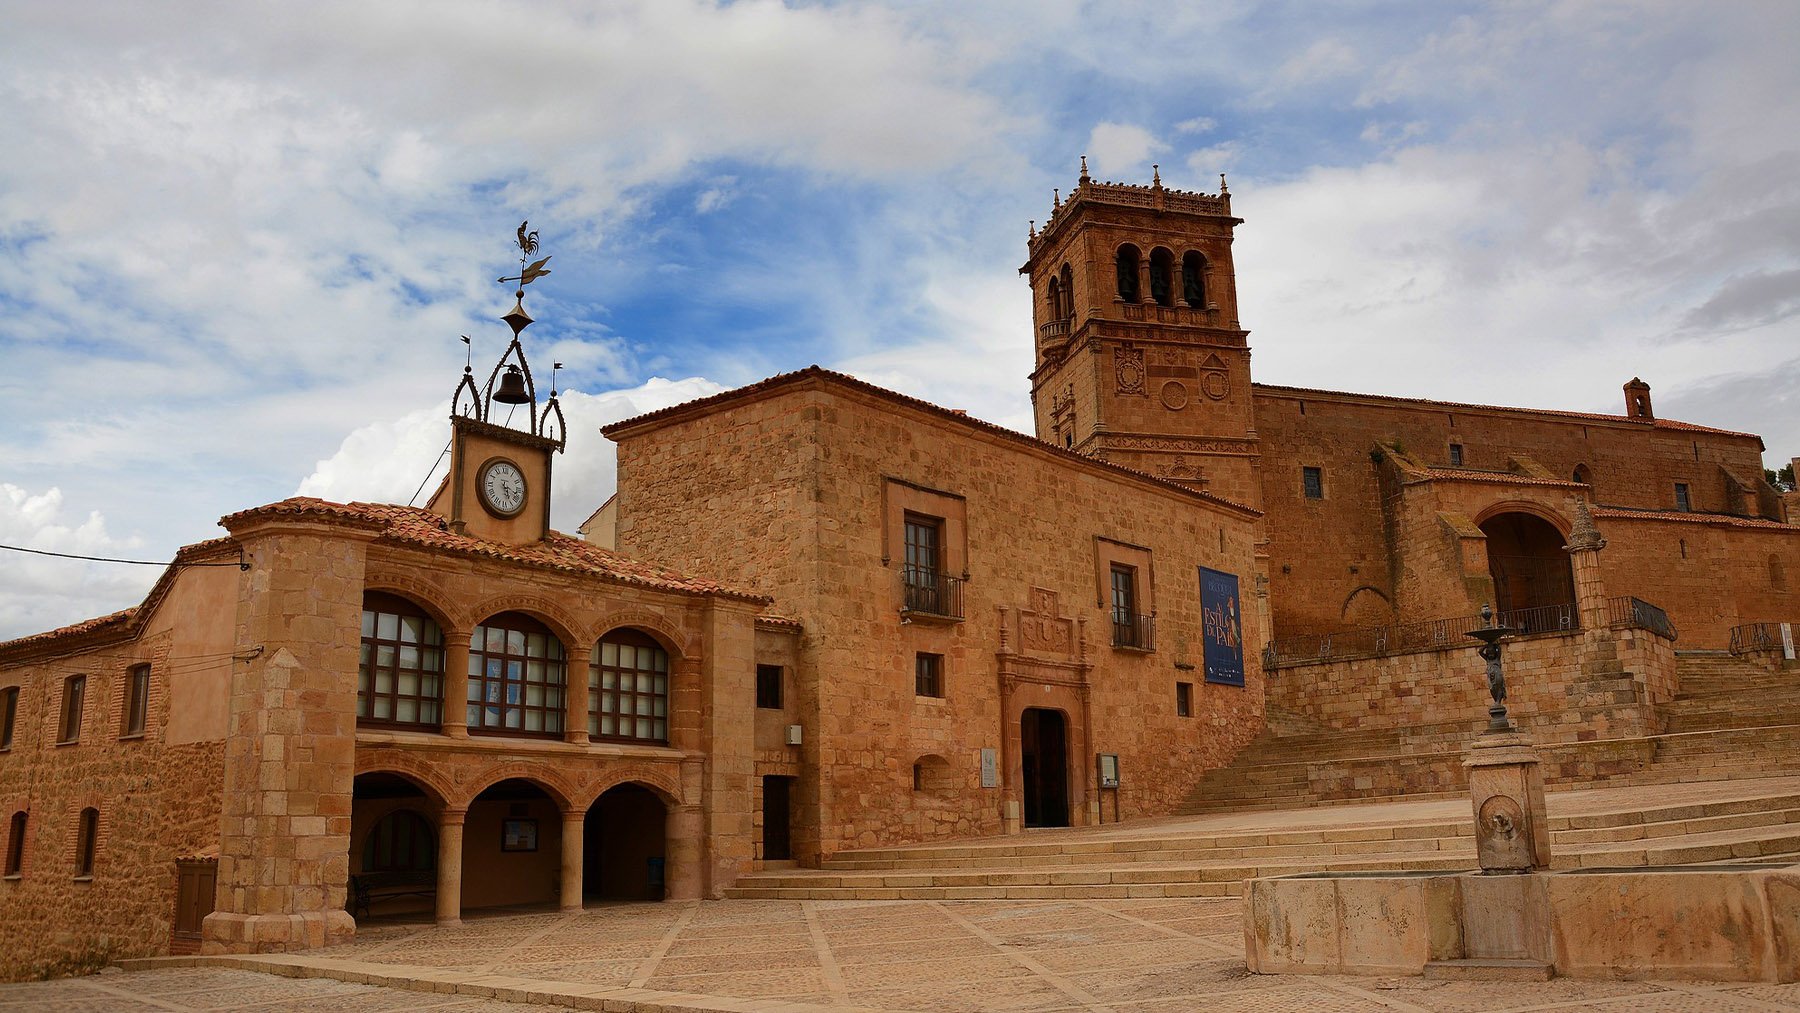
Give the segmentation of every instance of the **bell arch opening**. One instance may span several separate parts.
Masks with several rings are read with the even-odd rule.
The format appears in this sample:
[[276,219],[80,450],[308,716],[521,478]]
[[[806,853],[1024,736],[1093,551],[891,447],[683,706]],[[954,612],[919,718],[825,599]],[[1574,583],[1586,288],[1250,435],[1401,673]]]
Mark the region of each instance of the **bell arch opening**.
[[[1506,512],[1495,515],[1479,523],[1480,530],[1486,535],[1489,571],[1494,583],[1496,610],[1504,614],[1571,605],[1575,600],[1574,580],[1569,557],[1563,547],[1564,537],[1557,527],[1541,517],[1523,512]],[[1517,625],[1522,620],[1510,620],[1507,625]]]

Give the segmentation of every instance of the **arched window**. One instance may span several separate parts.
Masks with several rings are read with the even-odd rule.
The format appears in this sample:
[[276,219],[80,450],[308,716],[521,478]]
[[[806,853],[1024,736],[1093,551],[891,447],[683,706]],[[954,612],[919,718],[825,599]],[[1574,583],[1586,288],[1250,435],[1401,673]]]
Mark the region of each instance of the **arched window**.
[[89,807],[82,810],[79,818],[76,857],[76,877],[91,877],[93,873],[97,843],[99,814],[97,809]]
[[1206,263],[1204,256],[1195,251],[1189,251],[1183,255],[1182,270],[1183,299],[1190,307],[1205,308],[1206,304],[1205,277]]
[[1572,478],[1575,483],[1592,485],[1590,469],[1584,464],[1578,464],[1574,470]]
[[1768,566],[1770,583],[1772,588],[1778,590],[1786,590],[1787,585],[1783,563],[1778,556],[1771,554],[1768,559]]
[[1140,253],[1136,245],[1126,244],[1119,249],[1117,256],[1117,283],[1118,295],[1121,300],[1128,303],[1136,303],[1140,301],[1139,271]]
[[540,622],[521,613],[511,612],[495,615],[473,629],[470,644],[467,724],[471,731],[549,736],[561,736],[564,726],[565,653],[561,641]]
[[1173,279],[1173,254],[1165,248],[1158,247],[1152,251],[1150,259],[1150,277],[1151,295],[1154,302],[1161,306],[1172,306],[1174,302]]
[[436,844],[432,828],[426,819],[412,810],[398,809],[383,816],[369,833],[364,843],[361,872],[400,871],[430,871],[435,869]]
[[20,876],[22,872],[27,824],[27,813],[21,810],[13,813],[9,821],[8,833],[3,874],[7,876]]
[[589,732],[591,738],[666,743],[668,739],[669,658],[667,652],[646,634],[635,630],[621,629],[609,633],[596,644],[591,655],[589,679]]
[[437,729],[441,723],[444,652],[440,625],[414,603],[394,595],[372,592],[364,596],[357,706],[358,723],[417,726]]
[[1060,314],[1060,319],[1072,319],[1074,315],[1074,290],[1072,268],[1066,262],[1062,267],[1060,272],[1061,290],[1063,301]]
[[1047,291],[1047,311],[1049,320],[1054,321],[1062,319],[1061,311],[1063,300],[1060,280],[1053,276],[1049,281]]

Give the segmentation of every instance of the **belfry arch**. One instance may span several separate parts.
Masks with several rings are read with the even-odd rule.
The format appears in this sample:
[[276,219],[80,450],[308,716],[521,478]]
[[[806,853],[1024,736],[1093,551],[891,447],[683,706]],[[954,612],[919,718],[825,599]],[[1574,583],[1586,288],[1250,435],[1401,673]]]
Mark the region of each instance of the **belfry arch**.
[[1563,547],[1565,536],[1556,525],[1535,513],[1513,510],[1494,514],[1478,523],[1486,538],[1489,571],[1494,582],[1496,610],[1502,613],[1572,604],[1575,600],[1574,580],[1569,558]]

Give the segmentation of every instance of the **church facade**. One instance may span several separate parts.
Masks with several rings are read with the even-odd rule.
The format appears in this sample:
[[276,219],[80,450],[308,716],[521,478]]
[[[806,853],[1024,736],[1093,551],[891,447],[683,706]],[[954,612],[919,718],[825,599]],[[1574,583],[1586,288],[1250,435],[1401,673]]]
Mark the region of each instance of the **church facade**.
[[[183,549],[140,607],[0,646],[0,977],[53,973],[144,952],[288,950],[347,939],[359,919],[411,912],[449,923],[486,906],[717,897],[743,872],[862,847],[1167,814],[1262,730],[1273,662],[1336,632],[1466,616],[1489,602],[1523,632],[1603,626],[1608,594],[1666,609],[1687,645],[1722,646],[1739,623],[1792,618],[1800,533],[1763,477],[1757,437],[1655,418],[1647,386],[1634,379],[1620,416],[1461,405],[1253,384],[1237,307],[1230,196],[1098,182],[1086,177],[1029,244],[1036,355],[1030,384],[1039,432],[1029,437],[816,366],[607,427],[618,453],[619,493],[574,537],[548,529],[552,464],[568,443],[554,395],[540,404],[522,348],[523,298],[506,317],[515,340],[484,386],[465,374],[454,403],[451,472],[425,508],[293,498],[224,517],[225,537]],[[521,429],[493,421],[494,401],[526,409]],[[1579,573],[1564,547],[1586,546]]]

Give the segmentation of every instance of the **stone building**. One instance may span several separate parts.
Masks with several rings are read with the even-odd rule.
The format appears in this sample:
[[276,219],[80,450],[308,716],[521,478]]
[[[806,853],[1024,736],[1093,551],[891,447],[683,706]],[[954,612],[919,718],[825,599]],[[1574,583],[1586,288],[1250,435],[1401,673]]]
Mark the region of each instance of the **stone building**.
[[[1521,629],[1585,630],[1574,669],[1536,646],[1546,678],[1520,702],[1569,741],[1651,727],[1674,678],[1667,628],[1640,616],[1666,607],[1688,642],[1721,647],[1736,624],[1793,617],[1798,534],[1762,473],[1758,438],[1655,417],[1648,387],[1634,379],[1621,416],[1472,406],[1254,384],[1236,297],[1230,196],[1094,182],[1087,175],[1030,242],[1025,272],[1035,293],[1034,438],[815,367],[616,424],[619,490],[574,537],[548,530],[550,473],[566,439],[555,395],[540,404],[517,336],[531,319],[513,307],[514,341],[483,387],[466,373],[454,400],[451,472],[425,508],[293,498],[224,517],[225,537],[184,548],[138,608],[0,646],[0,978],[172,949],[281,950],[342,940],[360,918],[414,910],[448,922],[490,905],[719,896],[742,873],[860,847],[1167,814],[1264,729],[1266,700],[1297,712],[1310,705],[1297,682],[1266,683],[1264,665],[1333,632],[1467,616],[1489,601]],[[1318,718],[1381,725],[1450,720],[1410,690],[1436,663],[1423,656],[1378,672],[1348,660],[1329,674],[1359,713]],[[1595,673],[1644,686],[1628,705],[1587,700]],[[524,409],[522,429],[493,422],[494,401]],[[1620,599],[1633,621],[1603,631]],[[578,433],[572,453],[605,452]]]

